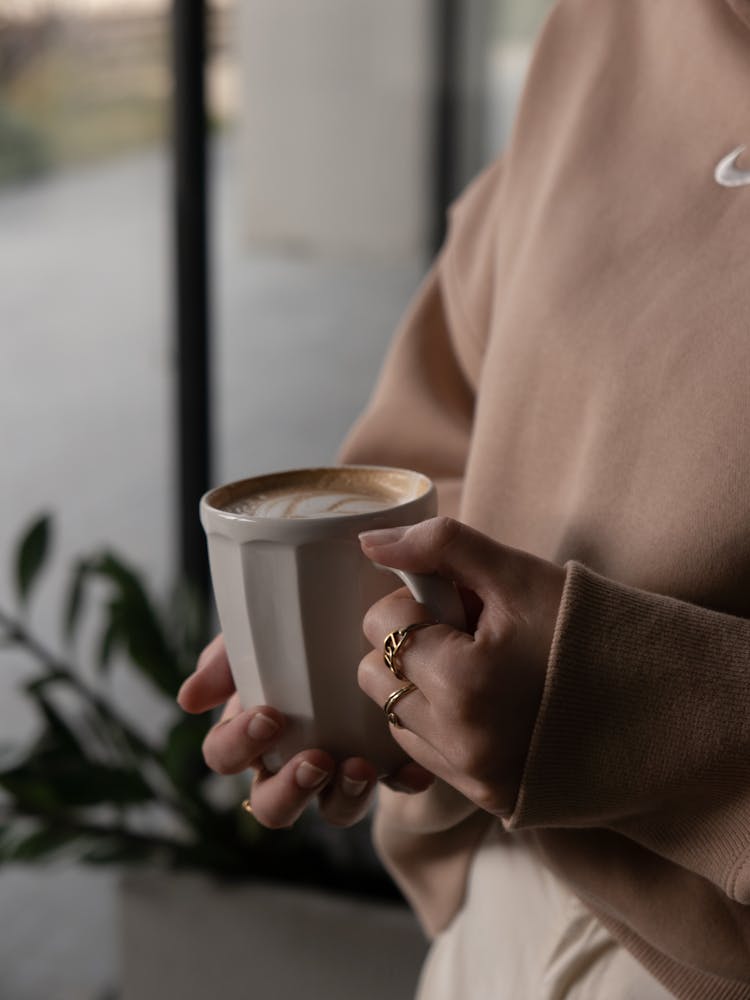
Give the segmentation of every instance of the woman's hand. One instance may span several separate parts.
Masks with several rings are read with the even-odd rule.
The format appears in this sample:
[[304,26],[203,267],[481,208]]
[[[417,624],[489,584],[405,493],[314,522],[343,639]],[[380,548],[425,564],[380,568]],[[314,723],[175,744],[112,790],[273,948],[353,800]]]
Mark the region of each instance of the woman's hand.
[[[203,746],[204,757],[209,767],[221,775],[237,774],[250,768],[256,770],[250,796],[253,813],[261,824],[273,829],[289,827],[296,821],[312,799],[318,796],[321,813],[326,820],[336,826],[349,826],[359,821],[367,813],[377,779],[376,769],[364,758],[351,758],[338,765],[330,755],[321,750],[309,750],[298,753],[274,775],[262,767],[262,756],[273,748],[284,727],[285,717],[274,708],[263,706],[242,710],[236,695],[222,636],[217,636],[204,650],[199,659],[196,672],[184,682],[178,696],[178,704],[189,713],[201,713],[226,703],[220,721],[209,731]],[[434,778],[416,764],[408,764],[388,783],[402,791],[417,792],[427,788]]]
[[[393,728],[393,735],[410,757],[485,810],[505,816],[513,811],[541,698],[552,639],[565,577],[563,568],[502,545],[456,521],[438,517],[411,527],[369,532],[360,537],[364,554],[379,564],[416,573],[436,573],[454,581],[461,589],[470,618],[469,634],[439,624],[412,633],[397,658],[406,678],[418,687],[398,701],[395,711],[404,728]],[[359,686],[381,707],[392,692],[401,685],[383,663],[383,640],[392,630],[430,619],[427,612],[404,588],[374,604],[365,618],[365,633],[375,649],[360,663]]]

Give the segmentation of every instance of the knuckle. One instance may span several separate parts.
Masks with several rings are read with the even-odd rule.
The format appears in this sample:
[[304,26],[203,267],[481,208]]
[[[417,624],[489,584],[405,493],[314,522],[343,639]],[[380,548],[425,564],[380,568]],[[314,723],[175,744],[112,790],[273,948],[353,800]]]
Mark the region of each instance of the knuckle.
[[363,631],[366,637],[373,643],[376,641],[378,634],[379,610],[379,602],[370,607],[366,612],[363,619]]
[[227,748],[223,746],[218,745],[215,729],[210,731],[204,740],[202,746],[203,757],[206,764],[211,770],[220,775],[226,776],[235,773],[239,769],[235,766],[235,762],[227,752]]
[[224,775],[228,773],[223,766],[221,758],[216,752],[215,748],[211,742],[207,738],[203,745],[202,750],[204,761],[209,769],[218,774]]
[[379,678],[380,669],[382,662],[378,654],[373,652],[368,654],[360,661],[357,671],[357,677],[358,685],[362,691],[366,693],[375,687]]
[[363,633],[374,646],[380,644],[389,630],[394,619],[398,620],[402,603],[406,599],[413,602],[411,595],[405,588],[401,588],[381,598],[368,608],[363,618]]
[[435,518],[430,522],[431,540],[432,545],[439,549],[445,549],[452,543],[460,533],[462,529],[461,523],[453,518],[443,515]]

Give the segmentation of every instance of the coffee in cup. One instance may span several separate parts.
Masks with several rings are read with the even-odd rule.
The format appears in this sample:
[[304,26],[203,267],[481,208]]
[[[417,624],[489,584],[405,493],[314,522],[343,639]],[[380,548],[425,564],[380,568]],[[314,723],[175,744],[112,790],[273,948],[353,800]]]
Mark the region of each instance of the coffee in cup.
[[213,503],[228,513],[251,517],[291,518],[332,517],[376,513],[413,499],[428,488],[430,481],[416,482],[401,470],[382,470],[382,476],[372,469],[358,467],[346,468],[294,470],[269,475],[223,487],[213,493]]

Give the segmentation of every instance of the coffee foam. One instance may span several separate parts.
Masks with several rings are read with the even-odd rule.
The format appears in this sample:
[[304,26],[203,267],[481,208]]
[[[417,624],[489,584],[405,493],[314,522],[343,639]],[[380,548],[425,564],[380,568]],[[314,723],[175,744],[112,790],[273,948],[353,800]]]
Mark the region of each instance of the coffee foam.
[[239,516],[293,519],[366,514],[393,507],[422,495],[429,489],[429,481],[423,476],[403,470],[367,467],[342,467],[322,469],[299,470],[263,476],[218,488],[209,498],[210,505]]
[[304,489],[287,487],[260,492],[239,500],[224,507],[226,511],[240,515],[283,518],[306,518],[342,515],[362,514],[384,509],[393,505],[390,500],[361,493],[311,488]]

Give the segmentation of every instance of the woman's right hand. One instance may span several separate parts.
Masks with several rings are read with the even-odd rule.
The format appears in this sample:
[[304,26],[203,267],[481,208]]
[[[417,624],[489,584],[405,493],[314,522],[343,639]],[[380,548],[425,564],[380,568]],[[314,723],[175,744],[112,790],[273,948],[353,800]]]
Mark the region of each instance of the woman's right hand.
[[[250,797],[253,814],[262,825],[274,829],[290,827],[296,821],[312,799],[318,797],[321,815],[333,825],[343,827],[352,825],[362,819],[368,811],[377,779],[375,767],[364,758],[349,758],[338,764],[331,755],[322,750],[312,749],[299,752],[276,773],[269,772],[262,766],[262,757],[272,749],[283,731],[285,719],[282,713],[269,706],[259,706],[244,710],[240,707],[231,674],[223,638],[220,634],[201,652],[195,673],[184,682],[178,695],[178,704],[188,713],[199,714],[225,704],[221,719],[207,734],[203,747],[204,758],[211,769],[222,775],[238,774],[250,768],[255,771]],[[433,776],[418,764],[408,762],[386,783],[395,790],[411,793],[423,791],[433,782]]]

